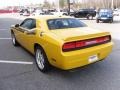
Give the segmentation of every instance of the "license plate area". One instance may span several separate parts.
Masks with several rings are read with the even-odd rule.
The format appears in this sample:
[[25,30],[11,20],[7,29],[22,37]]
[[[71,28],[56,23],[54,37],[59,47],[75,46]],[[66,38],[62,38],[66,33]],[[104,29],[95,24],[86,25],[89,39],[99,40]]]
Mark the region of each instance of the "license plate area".
[[90,63],[97,61],[98,61],[98,55],[93,55],[88,57],[90,58],[87,60],[89,60],[89,64]]
[[106,20],[108,18],[101,18],[102,20]]

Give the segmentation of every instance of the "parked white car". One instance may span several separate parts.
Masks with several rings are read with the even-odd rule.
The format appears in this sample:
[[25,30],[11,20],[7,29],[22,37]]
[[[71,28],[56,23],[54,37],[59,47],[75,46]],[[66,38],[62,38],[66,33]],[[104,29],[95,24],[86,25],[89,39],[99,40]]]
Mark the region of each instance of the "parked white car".
[[34,16],[36,16],[43,15],[43,11],[41,10],[37,10],[31,14]]
[[113,11],[113,15],[116,16],[120,16],[120,9],[116,9]]
[[23,14],[23,16],[30,16],[30,13],[27,11],[26,10]]

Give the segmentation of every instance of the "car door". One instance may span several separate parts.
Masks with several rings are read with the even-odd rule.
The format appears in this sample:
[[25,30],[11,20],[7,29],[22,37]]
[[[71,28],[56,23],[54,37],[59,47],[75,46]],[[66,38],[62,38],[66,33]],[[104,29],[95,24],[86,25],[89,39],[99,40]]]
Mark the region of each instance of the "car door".
[[31,25],[32,21],[31,19],[25,19],[20,25],[18,30],[19,32],[19,43],[23,46],[25,46],[25,38],[26,40],[25,35],[26,34],[24,34],[27,29],[29,29],[30,25]]
[[29,24],[27,19],[25,19],[20,25],[19,27],[16,27],[14,32],[17,40],[22,46],[23,44],[23,40],[22,39],[24,34],[25,28],[25,27],[29,26],[27,25]]
[[82,18],[84,14],[84,11],[82,10],[80,10],[79,13],[78,13],[80,18]]
[[20,43],[21,43],[21,36],[20,38],[21,34],[20,36],[21,32],[21,28],[19,27],[15,27],[14,29],[14,33],[17,41]]
[[34,47],[33,49],[35,41],[36,37],[35,39],[36,33],[35,34],[36,30],[36,20],[34,19],[28,19],[29,23],[29,25],[26,25],[28,26],[24,28],[24,32],[22,36],[22,41],[24,42],[22,42],[24,47],[31,52],[35,51],[34,50]]

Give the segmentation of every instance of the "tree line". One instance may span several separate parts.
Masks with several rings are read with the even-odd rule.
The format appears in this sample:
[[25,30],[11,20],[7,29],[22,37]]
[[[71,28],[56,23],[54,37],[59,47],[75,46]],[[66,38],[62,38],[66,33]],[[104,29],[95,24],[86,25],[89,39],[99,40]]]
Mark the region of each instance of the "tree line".
[[[113,0],[113,3],[112,0],[72,0],[71,7],[76,9],[83,8],[96,8],[94,9],[101,8],[115,8],[113,9],[118,8],[120,7],[120,0]],[[49,0],[44,0],[43,8],[44,7],[48,8],[52,8],[56,7],[56,3],[55,2],[51,3],[50,4]],[[68,3],[67,0],[59,0],[60,9],[61,8],[67,8],[68,7]]]

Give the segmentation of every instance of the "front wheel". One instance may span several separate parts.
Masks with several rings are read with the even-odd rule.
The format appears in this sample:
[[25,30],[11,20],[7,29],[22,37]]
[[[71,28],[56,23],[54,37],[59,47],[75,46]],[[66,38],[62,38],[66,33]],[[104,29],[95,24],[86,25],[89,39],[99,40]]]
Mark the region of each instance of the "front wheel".
[[50,65],[48,61],[47,57],[43,49],[39,47],[36,47],[35,52],[35,57],[36,63],[38,67],[38,68],[41,72],[45,72],[50,70]]
[[17,41],[15,36],[13,32],[12,34],[11,32],[12,42],[14,46],[18,46],[19,44]]

